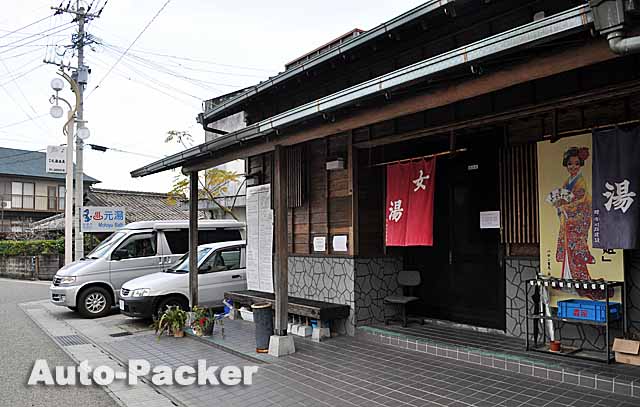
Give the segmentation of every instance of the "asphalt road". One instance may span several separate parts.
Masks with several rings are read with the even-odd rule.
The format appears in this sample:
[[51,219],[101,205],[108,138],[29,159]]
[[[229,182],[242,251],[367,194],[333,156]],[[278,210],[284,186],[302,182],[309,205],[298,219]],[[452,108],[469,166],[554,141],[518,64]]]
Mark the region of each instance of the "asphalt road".
[[49,367],[74,365],[73,361],[17,306],[20,303],[48,298],[48,283],[0,279],[0,405],[20,407],[25,406],[87,406],[98,407],[115,405],[114,401],[99,387],[69,386],[26,386],[35,359],[46,359]]

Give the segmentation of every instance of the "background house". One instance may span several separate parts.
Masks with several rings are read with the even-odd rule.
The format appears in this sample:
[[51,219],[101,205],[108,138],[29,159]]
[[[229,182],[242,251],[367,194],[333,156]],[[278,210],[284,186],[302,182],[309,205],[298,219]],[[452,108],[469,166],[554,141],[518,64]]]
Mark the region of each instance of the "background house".
[[[199,210],[203,210],[209,212],[212,218],[227,218],[231,216],[219,207],[222,206],[232,210],[234,216],[240,221],[246,221],[246,185],[244,173],[246,175],[245,160],[237,159],[223,164],[214,168],[233,172],[240,175],[238,181],[229,183],[226,193],[222,196],[216,198],[217,204],[208,199],[201,199],[198,204]],[[211,142],[227,134],[232,133],[246,127],[247,116],[243,110],[234,114],[224,117],[210,125],[207,131],[205,129],[205,142]],[[203,109],[205,113],[210,110],[214,109],[231,99],[247,91],[249,89],[244,89],[220,96],[203,102]],[[188,202],[183,202],[183,208],[188,211]]]
[[[4,148],[0,148],[0,232],[21,232],[30,223],[64,211],[65,191],[65,174],[46,173],[46,156],[44,152]],[[85,192],[93,184],[98,183],[98,180],[85,174],[83,179]]]
[[[105,206],[124,207],[126,211],[126,223],[130,223],[138,221],[167,220],[171,220],[188,219],[188,213],[181,209],[179,204],[172,205],[168,203],[169,194],[165,193],[144,192],[106,189],[92,188],[86,192],[84,205],[89,206]],[[35,230],[46,231],[59,231],[61,234],[64,230],[64,214],[62,213],[32,223],[31,228]],[[203,218],[205,214],[201,214]]]

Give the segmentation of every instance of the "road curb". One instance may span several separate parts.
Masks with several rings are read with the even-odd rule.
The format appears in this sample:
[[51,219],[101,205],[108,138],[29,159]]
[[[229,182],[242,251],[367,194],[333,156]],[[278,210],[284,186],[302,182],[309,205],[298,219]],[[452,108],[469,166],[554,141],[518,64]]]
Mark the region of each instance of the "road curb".
[[[60,344],[56,337],[30,312],[36,309],[43,310],[59,323],[63,324],[76,335],[115,362],[121,367],[127,369],[127,361],[107,349],[87,336],[77,330],[64,321],[52,315],[50,311],[41,306],[33,307],[47,301],[36,301],[34,302],[21,303],[17,305],[49,338],[66,354],[77,364],[81,362],[70,350]],[[184,403],[154,384],[146,376],[142,376],[138,379],[152,391],[164,397],[172,404],[177,407],[188,407]],[[99,386],[121,407],[128,407],[127,403],[119,398],[116,393],[107,386]]]

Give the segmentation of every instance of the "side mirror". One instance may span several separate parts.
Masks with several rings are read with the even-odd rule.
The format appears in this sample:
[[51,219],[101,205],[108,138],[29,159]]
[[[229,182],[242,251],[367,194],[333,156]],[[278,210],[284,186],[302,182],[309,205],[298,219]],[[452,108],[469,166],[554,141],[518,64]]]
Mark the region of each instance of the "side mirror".
[[199,272],[203,273],[207,273],[212,271],[212,265],[209,264],[203,267],[199,268]]
[[117,250],[112,253],[111,259],[117,261],[127,258],[128,258],[128,253],[126,250],[120,249],[118,250]]

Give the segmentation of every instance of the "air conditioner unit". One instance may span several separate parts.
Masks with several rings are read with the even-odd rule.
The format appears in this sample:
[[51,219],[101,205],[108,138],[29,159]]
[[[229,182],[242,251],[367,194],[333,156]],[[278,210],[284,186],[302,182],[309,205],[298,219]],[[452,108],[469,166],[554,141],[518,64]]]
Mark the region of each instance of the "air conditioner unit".
[[3,209],[11,209],[12,207],[12,202],[10,201],[2,201],[1,204],[3,205],[1,205]]

